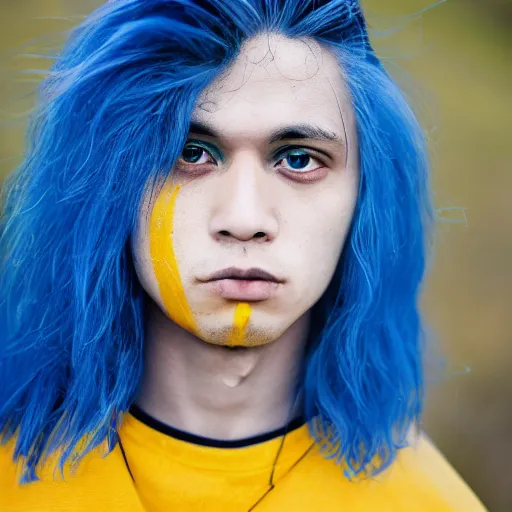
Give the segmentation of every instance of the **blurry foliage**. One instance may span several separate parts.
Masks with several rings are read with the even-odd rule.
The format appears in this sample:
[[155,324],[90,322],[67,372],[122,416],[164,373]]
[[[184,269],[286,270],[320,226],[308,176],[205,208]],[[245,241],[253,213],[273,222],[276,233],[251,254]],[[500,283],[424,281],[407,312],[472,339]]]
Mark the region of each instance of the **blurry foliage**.
[[[493,512],[512,512],[512,470],[509,462],[512,458],[512,313],[512,200],[512,145],[510,140],[512,65],[510,53],[512,0],[450,0],[428,10],[434,0],[363,0],[375,45],[386,66],[407,91],[425,127],[430,143],[433,170],[432,179],[439,219],[433,263],[426,282],[422,308],[436,336],[436,344],[448,360],[442,375],[428,366],[427,378],[430,388],[424,427],[458,470]],[[9,2],[0,1],[0,177],[13,169],[22,158],[22,140],[26,114],[36,101],[35,89],[40,76],[30,70],[47,68],[51,63],[33,54],[48,52],[51,46],[63,41],[65,31],[100,2],[96,0],[29,0]],[[426,9],[420,17],[413,14]]]

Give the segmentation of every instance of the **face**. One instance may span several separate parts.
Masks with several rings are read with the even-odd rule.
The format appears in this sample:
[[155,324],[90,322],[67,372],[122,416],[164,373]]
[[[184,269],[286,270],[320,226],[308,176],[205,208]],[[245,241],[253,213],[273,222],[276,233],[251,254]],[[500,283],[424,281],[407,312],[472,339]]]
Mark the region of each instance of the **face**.
[[133,244],[134,258],[138,277],[151,298],[172,321],[208,343],[233,346],[257,346],[277,340],[293,324],[304,317],[325,291],[334,273],[351,223],[359,185],[358,154],[354,115],[339,65],[332,55],[313,41],[296,41],[281,36],[265,34],[247,42],[234,64],[202,93],[192,117],[188,140],[168,180],[158,194],[147,194],[141,209]]

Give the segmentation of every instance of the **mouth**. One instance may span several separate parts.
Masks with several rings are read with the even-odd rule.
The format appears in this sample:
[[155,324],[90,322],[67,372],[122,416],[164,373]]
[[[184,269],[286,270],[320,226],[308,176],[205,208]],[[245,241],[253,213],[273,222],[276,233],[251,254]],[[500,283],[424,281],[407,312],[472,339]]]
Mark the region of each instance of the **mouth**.
[[209,276],[205,281],[209,282],[226,279],[239,280],[251,280],[268,281],[278,283],[282,281],[270,273],[258,268],[242,269],[231,267],[216,272]]
[[283,280],[276,277],[268,272],[258,268],[242,269],[231,267],[215,272],[202,282],[210,288],[212,292],[219,294],[223,298],[227,300],[245,301],[249,302],[266,300],[274,296]]

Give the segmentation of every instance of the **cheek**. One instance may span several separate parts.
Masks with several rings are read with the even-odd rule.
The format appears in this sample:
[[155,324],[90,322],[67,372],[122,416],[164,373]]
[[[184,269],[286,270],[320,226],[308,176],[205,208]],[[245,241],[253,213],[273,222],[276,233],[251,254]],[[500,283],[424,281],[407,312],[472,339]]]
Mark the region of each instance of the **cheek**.
[[174,215],[176,200],[180,188],[165,184],[152,209],[147,229],[147,251],[149,255],[149,266],[154,276],[163,308],[173,321],[194,334],[198,333],[197,325],[185,295],[177,262],[174,251],[173,243]]
[[341,194],[327,194],[322,196],[322,201],[316,201],[309,210],[311,214],[305,219],[302,225],[304,230],[303,235],[305,242],[298,253],[302,255],[300,266],[305,270],[303,275],[304,281],[303,286],[307,286],[312,300],[316,301],[324,292],[331,280],[336,268],[348,235],[352,221],[356,198],[355,189],[345,189],[346,192]]
[[[305,275],[308,276],[307,280],[313,294],[319,297],[324,292],[332,277],[340,257],[343,246],[345,230],[341,231],[338,226],[333,226],[331,230],[318,230],[311,236],[310,241],[307,245],[304,254],[303,266],[306,270]],[[328,226],[324,224],[324,229]]]

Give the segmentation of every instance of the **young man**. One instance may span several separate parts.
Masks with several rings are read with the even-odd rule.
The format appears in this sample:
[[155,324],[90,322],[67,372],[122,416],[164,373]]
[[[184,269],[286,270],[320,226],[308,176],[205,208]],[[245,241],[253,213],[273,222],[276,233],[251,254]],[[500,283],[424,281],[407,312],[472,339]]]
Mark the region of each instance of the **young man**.
[[0,511],[284,511],[478,511],[482,505],[417,427],[422,407],[422,333],[416,303],[423,272],[430,215],[424,138],[410,108],[371,50],[361,9],[356,1],[236,0],[117,0],[104,5],[77,30],[41,88],[41,105],[32,122],[26,160],[7,186],[2,243],[0,433]]

